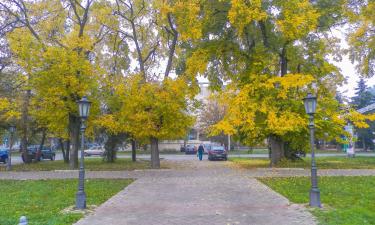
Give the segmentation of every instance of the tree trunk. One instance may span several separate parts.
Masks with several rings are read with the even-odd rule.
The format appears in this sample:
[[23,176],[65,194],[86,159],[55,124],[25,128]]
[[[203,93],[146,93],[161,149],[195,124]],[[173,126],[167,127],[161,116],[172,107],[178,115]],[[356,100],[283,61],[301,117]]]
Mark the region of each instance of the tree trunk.
[[159,149],[158,148],[158,139],[153,137],[150,139],[151,143],[151,168],[154,169],[159,169],[160,167]]
[[272,167],[278,164],[285,155],[284,150],[284,143],[279,137],[272,135],[269,138],[271,152],[270,157],[270,162]]
[[80,118],[76,116],[72,115],[69,115],[69,126],[70,136],[70,140],[72,144],[72,148],[70,152],[69,153],[70,157],[68,158],[70,159],[69,162],[70,169],[77,169],[78,167],[78,153],[80,146],[79,136],[80,126]]
[[42,150],[44,146],[46,135],[46,129],[43,129],[42,132],[42,139],[40,143],[39,149],[37,150],[38,152],[37,157],[39,162],[42,152]]
[[365,139],[366,138],[362,137],[362,143],[363,151],[366,151],[366,146]]
[[[64,162],[65,163],[69,163],[69,156],[70,144],[69,140],[64,142],[63,143],[63,139],[60,138],[59,141],[61,148],[63,156]],[[66,151],[65,148],[65,144],[66,146]]]
[[39,149],[40,149],[41,151],[44,146],[46,135],[46,131],[47,130],[43,129],[42,134],[42,140],[41,140]]
[[131,141],[132,149],[132,161],[135,162],[136,162],[136,142],[133,138]]
[[282,77],[287,74],[288,66],[288,61],[286,53],[286,48],[287,44],[285,44],[280,55],[280,63],[281,73],[281,77]]
[[106,162],[110,162],[112,163],[115,161],[116,157],[116,147],[119,141],[119,137],[116,135],[109,135],[108,139],[105,144],[105,155],[104,159]]
[[28,110],[31,93],[30,89],[29,91],[28,89],[25,94],[24,99],[22,110],[22,117],[21,122],[22,120],[21,127],[22,127],[21,142],[22,156],[24,163],[31,163],[32,159],[29,156],[27,151],[28,139],[28,127],[29,119]]

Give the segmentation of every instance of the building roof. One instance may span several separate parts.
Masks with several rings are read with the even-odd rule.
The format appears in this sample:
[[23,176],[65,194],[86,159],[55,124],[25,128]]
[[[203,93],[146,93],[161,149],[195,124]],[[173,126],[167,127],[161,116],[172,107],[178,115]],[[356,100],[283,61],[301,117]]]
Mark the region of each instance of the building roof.
[[375,109],[375,103],[374,103],[372,104],[371,104],[367,106],[357,110],[358,112],[363,113],[367,113],[371,111],[374,111]]

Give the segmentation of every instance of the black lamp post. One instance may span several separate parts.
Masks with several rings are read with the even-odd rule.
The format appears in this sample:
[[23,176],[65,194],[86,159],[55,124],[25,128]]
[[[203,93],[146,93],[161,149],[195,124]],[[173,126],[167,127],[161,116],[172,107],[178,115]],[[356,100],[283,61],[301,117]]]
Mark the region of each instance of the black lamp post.
[[9,129],[10,135],[10,139],[9,148],[8,157],[7,166],[6,168],[9,172],[12,168],[11,159],[12,149],[13,145],[14,137],[13,137],[16,130],[16,129],[15,125],[10,125]]
[[85,122],[88,117],[90,108],[91,102],[90,103],[85,95],[79,102],[78,100],[79,113],[81,120],[81,125],[80,129],[81,133],[81,156],[80,160],[79,177],[78,191],[76,194],[76,208],[79,209],[85,209],[86,207],[86,195],[84,189],[84,180],[85,176],[84,163],[84,141],[85,143],[84,134],[86,128],[85,123]]
[[321,207],[320,196],[320,192],[318,187],[317,174],[317,168],[315,159],[314,144],[314,115],[316,112],[317,98],[310,93],[309,93],[305,99],[304,97],[304,103],[306,112],[309,116],[310,141],[311,151],[311,180],[310,201],[310,206],[313,207]]

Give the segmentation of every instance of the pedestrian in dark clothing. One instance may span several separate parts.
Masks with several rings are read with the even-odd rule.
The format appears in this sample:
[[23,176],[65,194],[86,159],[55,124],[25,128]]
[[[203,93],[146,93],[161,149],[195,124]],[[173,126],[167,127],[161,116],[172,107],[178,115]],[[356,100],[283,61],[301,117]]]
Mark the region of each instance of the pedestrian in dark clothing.
[[198,148],[198,156],[200,161],[201,161],[203,157],[204,149],[203,145],[201,144]]

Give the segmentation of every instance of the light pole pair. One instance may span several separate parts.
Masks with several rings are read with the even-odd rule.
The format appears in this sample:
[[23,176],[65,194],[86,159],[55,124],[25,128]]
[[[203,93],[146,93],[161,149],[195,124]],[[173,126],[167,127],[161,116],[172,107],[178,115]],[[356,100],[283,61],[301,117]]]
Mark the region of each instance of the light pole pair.
[[80,160],[79,177],[78,190],[76,194],[76,208],[79,209],[85,209],[86,207],[86,195],[84,189],[85,170],[84,167],[84,144],[85,142],[84,135],[86,127],[85,122],[86,121],[88,117],[91,104],[88,100],[86,96],[84,96],[81,100],[76,103],[78,103],[79,113],[81,121],[80,131],[81,133],[81,155]]
[[321,207],[320,196],[320,192],[318,186],[317,173],[317,169],[315,157],[314,144],[314,132],[315,128],[314,123],[314,115],[316,112],[317,98],[310,93],[309,93],[305,99],[304,97],[304,103],[306,112],[309,116],[310,141],[311,151],[311,182],[310,199],[310,203],[309,203],[311,207]]

